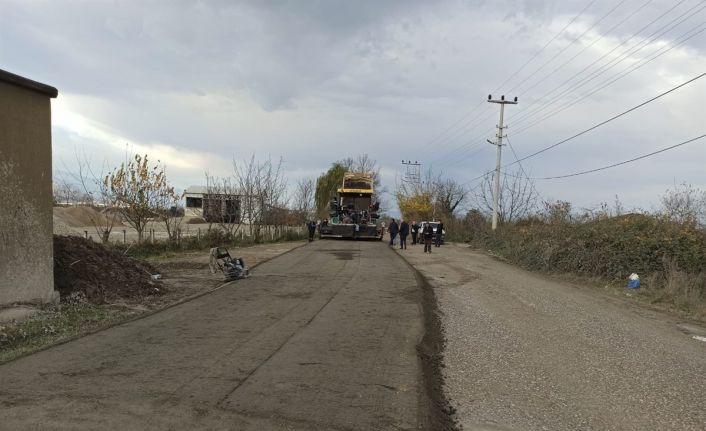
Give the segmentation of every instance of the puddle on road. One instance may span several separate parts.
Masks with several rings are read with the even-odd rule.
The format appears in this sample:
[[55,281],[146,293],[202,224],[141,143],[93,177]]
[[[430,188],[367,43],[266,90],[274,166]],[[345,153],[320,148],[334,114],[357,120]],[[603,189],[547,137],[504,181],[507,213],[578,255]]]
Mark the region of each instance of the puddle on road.
[[339,252],[334,252],[332,253],[337,259],[342,260],[353,260],[354,254],[354,252],[346,251],[341,251]]
[[330,250],[319,250],[322,252],[329,253],[335,256],[339,260],[353,260],[353,258],[360,255],[360,252],[356,250],[340,249],[341,250],[335,249],[337,250],[328,249]]

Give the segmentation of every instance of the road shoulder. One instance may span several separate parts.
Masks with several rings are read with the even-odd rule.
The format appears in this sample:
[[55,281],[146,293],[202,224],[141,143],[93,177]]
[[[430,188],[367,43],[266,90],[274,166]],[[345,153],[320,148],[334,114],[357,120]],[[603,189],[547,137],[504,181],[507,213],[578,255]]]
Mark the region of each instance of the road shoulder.
[[[23,313],[23,319],[9,319],[0,323],[0,364],[8,362],[109,328],[129,321],[141,318],[194,299],[217,289],[224,285],[222,274],[211,274],[208,266],[209,256],[207,250],[178,253],[165,257],[145,259],[154,266],[162,277],[156,285],[161,294],[136,298],[130,300],[118,299],[105,304],[95,305],[80,301],[48,305],[42,308],[32,306],[32,313]],[[229,250],[231,255],[243,258],[250,269],[306,244],[300,240],[293,242],[271,243],[246,247],[234,247]],[[19,306],[24,309],[29,307],[25,305]]]

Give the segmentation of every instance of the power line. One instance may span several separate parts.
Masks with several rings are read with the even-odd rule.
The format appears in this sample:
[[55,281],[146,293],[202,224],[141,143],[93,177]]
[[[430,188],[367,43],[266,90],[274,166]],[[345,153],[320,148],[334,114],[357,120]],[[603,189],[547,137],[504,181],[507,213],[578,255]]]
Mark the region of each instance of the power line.
[[702,135],[674,145],[646,154],[631,159],[594,169],[558,176],[544,177],[538,177],[530,178],[533,180],[546,180],[559,179],[577,176],[600,171],[634,162],[673,149],[677,148],[690,143],[705,138],[706,134],[702,134]]
[[592,0],[576,15],[557,33],[553,37],[549,42],[548,42],[539,50],[517,70],[493,91],[495,93],[499,92],[502,88],[507,83],[518,74],[547,48],[547,47],[570,27],[588,8],[594,4],[596,0]]
[[[678,44],[662,48],[657,54],[641,63],[629,66],[611,79],[604,81],[588,93],[578,98],[571,101],[559,108],[546,114],[535,121],[519,129],[515,134],[519,134],[564,111],[607,87],[665,54],[670,51],[682,45],[690,39],[706,31],[706,27],[680,40]],[[688,31],[687,33],[692,32],[700,27],[703,27],[703,23],[698,26]]]
[[553,55],[550,59],[519,83],[507,91],[510,93],[517,89],[521,85],[523,84],[541,70],[555,59],[564,52],[575,43],[579,40],[587,33],[595,27],[606,18],[610,15],[627,0],[621,0],[618,4],[596,21],[587,29],[559,51]]
[[[653,32],[642,42],[635,44],[632,48],[628,48],[621,56],[605,64],[576,83],[571,85],[559,94],[557,98],[583,86],[625,60],[629,55],[642,49],[655,39],[663,34],[679,25],[705,8],[706,6],[702,6],[694,12],[699,5],[698,3]],[[617,78],[604,81],[587,94],[578,99],[571,102],[544,115],[534,122],[521,128],[515,135],[521,133],[570,107],[637,70],[658,57],[681,45],[699,33],[695,33],[682,40],[676,45],[662,48],[662,52],[638,65],[631,65],[616,74]],[[540,102],[586,71],[592,66],[607,56],[686,1],[682,0],[673,6],[599,58],[572,76],[542,98]],[[468,142],[475,142],[445,163],[453,165],[459,163],[482,150],[470,151],[484,143],[485,139],[480,136]],[[520,114],[520,118],[516,120],[520,125],[530,117],[534,116],[550,108],[553,103],[543,106],[538,106],[524,115]],[[632,16],[648,4],[651,0],[643,4],[628,17]],[[672,25],[676,21],[685,16],[689,16]],[[562,67],[576,57],[574,57],[560,66]],[[625,22],[628,18],[624,18],[619,24]],[[465,144],[456,148],[462,149]],[[536,106],[538,102],[529,104]],[[681,35],[688,34],[693,29]],[[547,79],[546,77],[536,83]]]
[[[494,92],[500,91],[503,86],[518,74],[537,57],[553,42],[562,34],[592,5],[596,2],[596,0],[592,0],[577,14],[558,32],[551,39],[517,70],[502,82]],[[477,109],[484,105],[484,101],[480,101],[477,105],[466,114],[426,144],[426,146],[433,144],[462,122],[468,117],[472,115]],[[469,123],[477,119],[479,115],[476,115]],[[442,140],[442,142],[448,139],[448,136]]]
[[[486,122],[490,118],[487,114],[484,118],[480,118],[484,113],[488,114],[488,110],[484,111],[481,110],[471,119],[462,126],[435,144],[436,147],[445,146],[455,140],[459,137],[467,133],[474,128]],[[464,146],[462,144],[459,148]]]
[[521,171],[524,176],[529,182],[536,195],[538,196],[540,195],[535,186],[533,179],[529,177],[523,166],[519,161],[519,158],[516,153],[513,146],[510,141],[508,136],[506,135],[505,137],[516,161],[518,161],[519,166]]
[[603,39],[617,28],[622,25],[655,0],[648,0],[643,3],[636,9],[614,25],[604,33],[587,45],[572,57],[553,70],[553,71],[542,78],[523,91],[523,93],[531,91],[547,79],[577,58],[584,52]]
[[[625,111],[571,136],[556,143],[506,165],[503,168],[516,164],[545,152],[596,129],[644,106],[681,88],[705,76],[706,76],[706,72],[699,75],[660,94],[649,99]],[[484,177],[494,171],[490,170],[479,176],[472,179],[464,184],[468,184]]]
[[[615,61],[624,59],[626,55],[632,48],[626,49],[620,56],[597,68],[597,70],[590,73],[573,84],[571,82],[590,70],[594,65],[610,55],[619,48],[636,37],[642,32],[661,19],[687,0],[681,0],[644,26],[615,46],[609,51],[605,53],[578,72],[574,74],[552,90],[547,93],[540,99],[532,104],[528,108],[519,110],[518,121],[522,121],[529,116],[535,115],[537,110],[547,109],[548,106],[535,107],[545,100],[553,96],[555,100],[572,91],[596,73],[601,72],[606,66]],[[670,25],[675,21],[698,6],[697,4],[680,16],[670,21],[645,38],[645,41],[663,29]],[[564,88],[558,95],[552,96],[558,91]],[[632,47],[640,46],[640,41]]]
[[683,83],[645,101],[625,111],[599,123],[572,136],[542,149],[520,159],[512,164],[521,162],[535,156],[554,148],[598,128],[644,106],[681,88],[701,78],[706,75],[706,73],[703,73]]
[[[655,40],[669,31],[680,25],[687,20],[703,10],[706,6],[701,5],[699,9],[694,11],[699,5],[699,3],[671,20],[666,24],[649,34],[645,39],[626,49],[622,54],[599,67],[573,84],[568,84],[573,80],[589,70],[594,65],[637,36],[641,32],[666,15],[686,0],[682,0],[676,4],[636,32],[630,37],[624,40],[608,52],[603,55],[566,80],[544,96],[538,101],[531,105],[534,108],[520,112],[519,117],[514,119],[517,123],[521,123],[545,110],[549,109],[555,102],[542,106],[537,106],[539,103],[552,97],[557,101],[563,96],[584,86],[606,72],[629,58],[629,56],[643,49]],[[551,96],[562,88],[566,86],[560,93],[554,96]],[[674,23],[681,18],[681,21]]]

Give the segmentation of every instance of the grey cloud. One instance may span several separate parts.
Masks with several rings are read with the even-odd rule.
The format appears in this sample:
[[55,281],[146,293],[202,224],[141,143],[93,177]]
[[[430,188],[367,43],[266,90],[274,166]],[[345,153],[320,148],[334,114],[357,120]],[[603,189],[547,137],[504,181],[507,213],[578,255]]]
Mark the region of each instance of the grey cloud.
[[[207,152],[227,159],[236,154],[284,155],[288,168],[304,173],[326,168],[331,161],[356,153],[371,153],[391,173],[406,153],[430,163],[463,181],[493,166],[494,149],[483,141],[494,133],[483,134],[497,122],[496,106],[483,106],[488,118],[449,142],[429,144],[434,137],[479,103],[588,2],[580,1],[364,1],[254,1],[242,2],[114,2],[8,3],[0,17],[0,67],[58,86],[62,95],[89,95],[92,101],[75,101],[75,110],[134,142],[160,142],[181,149]],[[674,137],[678,117],[667,117],[666,108],[641,114],[554,153],[529,161],[526,167],[536,173],[563,173],[626,157],[641,148],[655,148]],[[592,124],[596,120],[657,93],[671,68],[665,61],[659,61],[570,110],[512,140],[522,155]],[[534,80],[519,87],[517,113],[597,56],[589,51],[532,92],[523,92]],[[622,38],[672,5],[668,0],[656,1],[619,30]],[[573,39],[564,35],[504,90],[508,89]],[[588,10],[579,28],[585,28],[616,3],[600,0]],[[558,198],[583,184],[578,180],[567,187],[557,183],[541,185]],[[458,157],[475,137],[483,149],[469,157]],[[639,177],[648,188],[661,180],[644,172]],[[642,4],[642,0],[628,0],[620,11],[626,13]],[[691,41],[696,54],[703,56],[704,38]],[[636,194],[637,180],[632,178],[622,184]],[[681,106],[685,100],[676,98],[659,106]],[[604,193],[614,183],[595,181]],[[704,154],[688,149],[689,158],[698,160]],[[54,140],[61,146],[69,138],[59,133]],[[516,113],[507,113],[512,134]],[[682,75],[704,65],[683,66]],[[604,30],[621,17],[617,15],[605,22]],[[561,59],[578,52],[574,45]],[[386,186],[391,187],[395,178],[387,178]],[[589,203],[596,200],[585,191]],[[558,61],[542,71],[547,73]]]

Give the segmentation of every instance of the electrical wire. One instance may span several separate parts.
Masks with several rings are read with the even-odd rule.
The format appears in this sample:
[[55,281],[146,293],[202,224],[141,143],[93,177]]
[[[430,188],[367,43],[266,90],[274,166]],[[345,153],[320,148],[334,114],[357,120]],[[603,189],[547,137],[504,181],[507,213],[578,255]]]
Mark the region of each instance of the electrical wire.
[[[698,30],[694,33],[685,37],[676,44],[667,47],[663,47],[657,54],[641,63],[629,66],[611,79],[604,81],[597,86],[593,88],[590,92],[579,97],[546,114],[533,122],[518,129],[515,133],[516,135],[522,133],[527,130],[564,111],[607,87],[665,54],[674,49],[682,45],[691,39],[706,31],[706,28],[703,23],[686,33]],[[700,31],[698,27],[704,27]]]
[[517,75],[538,56],[553,42],[571,26],[588,8],[594,4],[596,0],[592,0],[576,15],[557,33],[553,37],[549,42],[548,42],[518,69],[510,76],[506,80],[502,82],[494,92],[500,91],[501,88]]
[[[528,155],[506,165],[503,168],[516,164],[543,153],[565,143],[583,135],[628,114],[673,92],[705,76],[706,76],[706,72],[688,80],[641,103],[633,107],[595,125],[558,142]],[[464,184],[468,184],[484,177],[490,173],[491,173],[495,170],[490,170],[479,176],[472,179]]]
[[[629,71],[625,72],[625,70],[630,69],[632,65],[618,73],[617,75],[624,74],[606,84],[609,79],[599,84],[600,88],[594,87],[594,90],[577,101],[569,102],[569,105],[557,109],[548,114],[546,114],[537,121],[521,129],[520,132],[515,132],[515,135],[530,128],[569,107],[597,92],[636,70],[663,54],[677,46],[672,46],[665,51],[651,59]],[[599,58],[571,77],[553,90],[538,102],[529,105],[530,107],[540,102],[572,80],[586,71],[592,66],[624,44],[632,39],[687,0],[680,0],[680,1],[629,37],[616,46],[610,51]],[[605,67],[616,61],[615,59],[602,66],[596,71],[593,72],[569,88],[565,90],[557,97],[562,96],[573,90],[578,89],[608,70],[626,59],[631,54],[635,52],[634,47],[641,45],[639,43],[629,48],[622,54],[622,58],[618,58],[619,61],[606,69]],[[648,38],[658,34],[651,40],[648,39],[648,43],[670,30],[674,28],[706,7],[702,6],[699,10],[692,12],[700,5],[697,4],[670,21],[650,34]],[[453,151],[460,150],[462,151],[441,164],[457,164],[462,162],[468,158],[471,154],[477,154],[478,151],[470,152],[486,141],[478,137],[454,149]],[[539,106],[534,109],[526,108],[520,110],[520,116],[516,121],[515,126],[520,125],[528,118],[536,115],[550,108],[555,102],[543,106]],[[653,0],[648,0],[627,17],[620,21],[618,24],[624,23],[629,18],[633,16]],[[685,15],[689,15],[686,18],[666,30],[663,30]],[[554,73],[554,71],[544,78],[534,84],[536,84],[543,81]],[[562,67],[578,56],[573,57],[559,67]],[[442,159],[444,158],[437,158],[434,163]],[[470,142],[472,145],[464,149]],[[638,50],[645,48],[642,45]],[[521,116],[523,111],[525,111],[525,115]],[[531,109],[527,115],[527,109]],[[689,38],[696,36],[692,34]],[[491,115],[485,117],[489,119]],[[596,76],[596,72],[601,72],[597,75]],[[685,41],[680,42],[680,44],[684,43]]]
[[[562,34],[591,6],[597,1],[595,0],[590,0],[578,14],[577,14],[558,32],[549,41],[518,69],[501,83],[494,92],[498,92],[504,85],[517,75],[536,58],[553,42]],[[476,105],[467,114],[463,116],[426,144],[425,147],[435,143],[450,131],[463,122],[466,118],[470,116],[480,107],[485,104],[485,99]],[[477,114],[469,123],[480,117]],[[446,138],[442,139],[441,143],[448,139],[448,135]]]
[[529,182],[532,188],[537,196],[540,196],[540,194],[537,190],[534,182],[533,179],[529,177],[523,166],[519,160],[519,158],[508,136],[505,136],[506,142],[507,140],[508,145],[511,150],[516,161],[518,161],[519,166],[521,171],[524,176]]
[[[584,86],[609,70],[626,60],[633,54],[643,49],[658,38],[680,25],[687,20],[702,11],[706,6],[702,5],[698,10],[694,11],[699,5],[699,4],[689,9],[656,30],[639,42],[628,48],[620,55],[599,67],[595,70],[574,83],[569,85],[562,91],[559,94],[553,95],[568,83],[590,69],[594,65],[612,53],[621,46],[634,38],[645,29],[675,8],[674,6],[647,25],[643,27],[630,37],[614,47],[614,48],[597,59],[544,96],[538,101],[529,107],[521,110],[519,116],[513,119],[516,125],[520,124],[548,109],[553,105],[560,102],[562,97]],[[541,106],[536,106],[542,102],[552,97],[555,101]],[[533,105],[537,107],[529,109]],[[683,0],[676,5],[682,4]],[[681,21],[674,23],[680,19]]]
[[621,0],[610,10],[600,18],[591,25],[591,26],[556,53],[547,61],[541,66],[529,75],[519,83],[512,87],[507,93],[511,93],[520,86],[549,64],[560,55],[562,54],[570,47],[582,38],[586,34],[595,27],[606,18],[610,15],[623,4],[627,0]]
[[[619,48],[633,39],[653,24],[660,20],[687,0],[681,0],[635,32],[629,37],[623,40],[607,52],[564,81],[558,86],[548,92],[536,102],[520,108],[519,117],[515,120],[520,121],[526,117],[534,114],[533,110],[542,109],[542,107],[536,108],[531,107],[541,104],[545,100],[551,98],[558,100],[564,95],[572,91],[579,85],[594,74],[606,67],[610,62],[598,67],[596,71],[591,72],[586,76],[578,80],[578,82],[571,84],[572,81],[591,69],[594,65],[610,55]],[[665,28],[681,17],[693,10],[698,4],[679,16],[673,19],[666,24],[659,28],[644,39],[646,40]],[[625,54],[633,48],[628,48],[619,56],[613,60],[624,58]],[[555,95],[556,92],[563,89],[559,94]],[[633,46],[638,46],[639,42]]]
[[630,163],[656,155],[682,146],[704,138],[706,134],[701,135],[680,143],[646,154],[627,160],[598,168],[563,175],[546,177],[541,177],[527,178],[533,180],[548,180],[559,179],[577,176],[600,171]]
[[644,106],[669,94],[705,76],[706,76],[706,72],[699,75],[686,81],[639,104],[608,119],[601,122],[570,137],[542,149],[520,159],[512,164],[519,163],[532,157],[536,156],[556,147],[596,129]]
[[606,37],[606,35],[611,34],[614,30],[622,25],[629,20],[643,9],[655,0],[648,0],[643,3],[635,10],[618,22],[589,44],[584,47],[572,57],[539,80],[529,87],[523,90],[521,93],[526,93],[532,90],[545,81],[554,74],[577,58],[587,50]]

